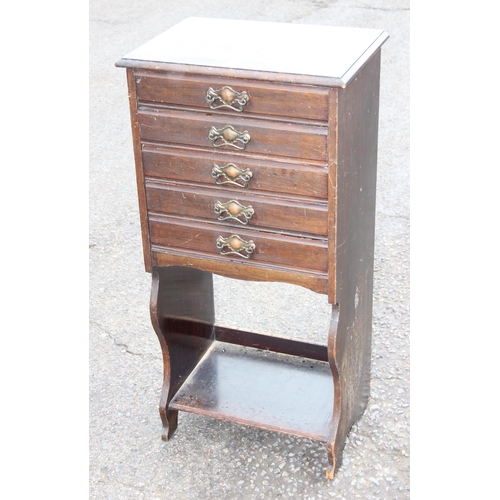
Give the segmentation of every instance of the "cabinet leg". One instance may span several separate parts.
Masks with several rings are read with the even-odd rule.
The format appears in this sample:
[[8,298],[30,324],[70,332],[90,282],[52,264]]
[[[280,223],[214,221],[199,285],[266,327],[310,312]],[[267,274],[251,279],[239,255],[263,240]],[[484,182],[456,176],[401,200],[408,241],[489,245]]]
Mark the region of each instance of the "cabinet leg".
[[171,267],[153,268],[150,310],[152,324],[159,340],[162,352],[164,377],[159,407],[160,416],[163,426],[162,439],[168,441],[177,428],[178,411],[168,409],[169,403],[213,341],[214,333],[214,306],[212,274],[192,268],[173,266]]
[[160,404],[160,416],[162,421],[163,427],[162,435],[161,436],[164,441],[168,441],[175,431],[177,427],[178,417],[178,410],[168,410],[167,405],[162,401]]
[[327,451],[329,464],[326,475],[327,479],[332,479],[341,465],[343,452],[346,438],[353,424],[359,420],[367,406],[370,390],[371,352],[371,331],[372,307],[371,292],[363,275],[361,275],[355,289],[355,295],[349,307],[333,306],[328,341],[328,357],[334,381],[334,409],[327,444]]
[[334,391],[334,405],[330,430],[326,447],[328,460],[328,467],[326,473],[326,478],[331,480],[334,476],[340,466],[342,450],[336,450],[336,446],[341,410],[341,392],[335,347],[337,336],[338,328],[339,310],[338,306],[333,305],[328,337],[328,358],[333,377]]

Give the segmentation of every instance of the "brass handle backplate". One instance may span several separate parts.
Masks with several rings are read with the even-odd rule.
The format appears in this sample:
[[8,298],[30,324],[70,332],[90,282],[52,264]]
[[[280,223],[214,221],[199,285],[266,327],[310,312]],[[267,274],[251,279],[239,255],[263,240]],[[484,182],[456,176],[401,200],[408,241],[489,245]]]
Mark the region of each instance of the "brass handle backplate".
[[218,216],[218,220],[228,220],[228,219],[237,221],[244,225],[246,225],[253,215],[254,211],[253,207],[250,205],[246,207],[242,205],[236,200],[232,200],[225,203],[218,201],[215,203],[214,210],[215,214]]
[[214,163],[211,173],[211,175],[215,180],[216,184],[230,184],[239,187],[246,188],[253,175],[250,169],[241,169],[232,163],[228,163],[223,168]]
[[216,90],[210,87],[206,93],[206,100],[211,109],[228,108],[238,112],[242,112],[249,99],[248,93],[246,91],[238,92],[227,86],[225,86],[220,89]]
[[255,249],[255,245],[252,240],[246,241],[237,236],[238,235],[233,235],[227,238],[219,236],[216,241],[216,247],[218,248],[221,255],[236,255],[245,259],[249,259],[251,255]]
[[211,140],[214,147],[233,147],[237,149],[244,150],[247,143],[250,141],[251,137],[247,131],[239,132],[233,127],[229,125],[227,125],[220,129],[217,129],[212,126],[209,132],[208,138]]

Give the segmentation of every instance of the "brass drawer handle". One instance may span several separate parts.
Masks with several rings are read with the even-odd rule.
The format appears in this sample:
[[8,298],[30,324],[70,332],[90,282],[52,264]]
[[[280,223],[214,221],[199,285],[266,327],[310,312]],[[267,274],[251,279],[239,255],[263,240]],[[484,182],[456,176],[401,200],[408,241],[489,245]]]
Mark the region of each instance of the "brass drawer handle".
[[242,239],[237,235],[233,235],[228,238],[224,238],[221,236],[218,237],[216,241],[216,247],[218,248],[221,255],[237,255],[248,260],[255,249],[255,245],[252,240],[246,241]]
[[222,147],[229,146],[237,149],[244,150],[246,145],[250,140],[251,138],[247,131],[239,132],[233,127],[229,125],[227,125],[220,129],[217,129],[212,126],[209,133],[208,138],[211,140],[214,147]]
[[242,112],[249,99],[248,93],[246,91],[238,92],[227,86],[225,86],[220,89],[216,90],[210,87],[207,91],[206,96],[206,100],[211,109],[229,108],[238,112]]
[[232,163],[228,163],[223,167],[219,167],[215,162],[210,175],[215,179],[216,184],[228,184],[244,188],[246,188],[253,175],[250,169],[247,168],[243,170]]
[[215,203],[214,210],[215,214],[218,216],[218,220],[235,220],[239,222],[244,225],[246,225],[253,215],[254,211],[253,207],[250,205],[246,207],[242,205],[236,200],[232,200],[225,203],[218,201]]

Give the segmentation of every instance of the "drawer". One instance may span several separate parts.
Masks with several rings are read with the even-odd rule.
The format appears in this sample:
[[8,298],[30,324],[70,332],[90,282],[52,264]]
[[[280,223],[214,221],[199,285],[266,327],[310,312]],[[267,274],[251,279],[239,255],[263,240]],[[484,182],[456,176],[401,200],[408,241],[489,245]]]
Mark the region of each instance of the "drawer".
[[[327,241],[280,235],[237,228],[229,228],[220,224],[198,223],[172,217],[156,215],[150,215],[149,221],[151,241],[152,246],[181,252],[185,251],[202,256],[213,258],[231,263],[235,261],[244,261],[325,272],[327,272],[328,252]],[[225,239],[230,239],[234,235],[244,241],[236,240],[232,247],[224,243]],[[244,242],[251,243],[255,245],[251,253],[247,250],[248,246]],[[235,250],[246,257],[231,253]],[[227,254],[222,256],[221,251]]]
[[304,165],[289,163],[282,163],[270,160],[260,160],[217,154],[189,151],[170,150],[153,145],[143,145],[142,156],[145,176],[165,179],[201,183],[214,186],[219,185],[236,192],[255,191],[263,191],[302,197],[327,199],[327,170],[325,166]]
[[199,113],[170,110],[159,110],[142,106],[138,111],[139,133],[141,140],[208,148],[225,151],[308,159],[327,162],[327,127],[275,122],[251,118],[231,117]]
[[135,73],[136,92],[139,101],[169,105],[192,107],[221,112],[263,115],[320,121],[328,121],[328,90],[308,87],[248,82],[244,80],[233,80],[197,77],[191,78],[180,75],[151,73],[139,71]]
[[201,188],[184,184],[164,183],[146,181],[146,195],[148,211],[158,213],[208,220],[213,222],[222,221],[224,225],[234,226],[236,230],[244,226],[251,228],[267,228],[275,231],[303,233],[326,237],[328,233],[328,212],[326,203],[308,204],[266,196],[250,195],[244,193],[237,196],[232,191],[219,188]]

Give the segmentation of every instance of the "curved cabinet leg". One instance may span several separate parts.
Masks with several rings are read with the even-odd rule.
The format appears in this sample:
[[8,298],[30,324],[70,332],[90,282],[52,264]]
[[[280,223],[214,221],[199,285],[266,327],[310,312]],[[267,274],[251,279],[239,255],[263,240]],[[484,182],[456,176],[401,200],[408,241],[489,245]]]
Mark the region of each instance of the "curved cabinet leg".
[[328,479],[332,479],[340,467],[346,438],[352,426],[362,415],[368,403],[370,390],[371,352],[371,333],[372,303],[371,296],[366,293],[367,282],[361,274],[355,290],[356,294],[351,306],[333,306],[328,341],[328,357],[334,381],[334,409],[327,444],[327,450],[329,465],[326,475]]
[[328,338],[328,359],[332,373],[334,386],[334,404],[327,445],[328,466],[326,474],[326,479],[333,479],[334,475],[340,466],[341,462],[341,456],[342,450],[340,450],[340,457],[336,448],[337,437],[341,412],[341,387],[339,377],[339,372],[337,364],[336,351],[336,344],[338,328],[339,310],[336,304],[332,309]]
[[152,285],[150,306],[151,320],[162,350],[164,375],[159,410],[163,426],[162,439],[167,441],[176,429],[178,412],[168,408],[169,403],[213,341],[214,331],[214,307],[212,274],[192,268],[173,266],[160,268],[154,267],[152,271]]

